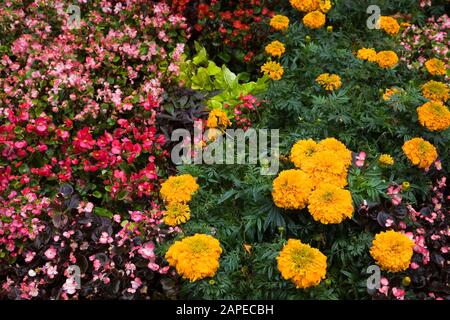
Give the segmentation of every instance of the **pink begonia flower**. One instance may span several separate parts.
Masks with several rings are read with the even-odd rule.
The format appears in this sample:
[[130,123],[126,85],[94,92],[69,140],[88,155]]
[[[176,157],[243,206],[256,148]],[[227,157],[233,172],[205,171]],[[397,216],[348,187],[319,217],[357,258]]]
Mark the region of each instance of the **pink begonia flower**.
[[145,245],[138,250],[139,254],[143,257],[150,260],[155,258],[154,249],[154,244],[151,242],[147,242]]
[[25,262],[29,263],[30,262],[33,260],[36,254],[35,252],[27,252],[25,256]]
[[358,155],[357,157],[356,155],[356,160],[355,165],[358,167],[363,167],[364,165],[364,164],[366,157],[366,153],[363,151],[361,151]]
[[152,270],[152,271],[156,271],[160,268],[159,265],[158,265],[154,263],[150,262],[148,265],[148,268]]
[[405,291],[405,290],[399,288],[393,287],[392,290],[393,295],[399,300],[403,300],[404,299]]
[[442,170],[442,164],[440,160],[438,160],[434,162],[434,164],[435,168],[439,171]]
[[113,216],[113,220],[118,223],[122,222],[121,221],[121,216],[117,214]]
[[68,277],[65,282],[62,288],[67,294],[72,294],[76,293],[77,287],[78,289],[78,284],[74,278],[72,277]]
[[91,213],[94,207],[93,203],[89,202],[88,202],[84,210],[85,210],[86,213]]
[[400,193],[401,191],[401,186],[390,186],[387,191],[388,195],[390,195],[392,204],[395,206],[399,205],[402,201],[402,197]]
[[419,268],[420,267],[417,263],[413,262],[410,264],[410,268],[414,270]]
[[57,252],[55,248],[51,247],[45,251],[44,255],[45,255],[47,259],[51,260],[55,258],[57,254]]
[[168,270],[169,272],[170,266],[167,266],[162,268],[159,270],[160,275],[161,274],[167,274]]

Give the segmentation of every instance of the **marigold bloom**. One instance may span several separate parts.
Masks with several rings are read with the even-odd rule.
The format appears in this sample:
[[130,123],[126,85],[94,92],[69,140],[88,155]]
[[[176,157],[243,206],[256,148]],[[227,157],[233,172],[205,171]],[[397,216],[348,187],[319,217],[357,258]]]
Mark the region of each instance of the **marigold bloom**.
[[321,280],[325,278],[327,265],[326,261],[327,257],[317,249],[303,243],[299,240],[293,239],[289,239],[287,243],[283,248],[277,258],[277,263],[279,271],[284,279],[292,281],[297,287],[302,289],[318,285]]
[[207,121],[207,127],[210,128],[219,128],[217,127],[225,128],[232,124],[231,123],[227,115],[223,110],[217,108],[212,110],[209,114]]
[[326,19],[325,15],[322,12],[318,11],[313,11],[309,13],[308,13],[304,16],[302,20],[305,26],[311,29],[317,29],[322,27],[325,25]]
[[344,219],[353,217],[352,216],[354,208],[353,207],[351,193],[347,190],[341,188],[331,184],[323,183],[318,186],[310,195],[308,209],[314,220],[321,222],[323,224],[336,224],[341,223]]
[[261,67],[261,71],[265,74],[269,76],[270,79],[275,80],[279,80],[281,79],[284,72],[284,70],[282,66],[277,62],[272,61],[268,61]]
[[301,12],[309,12],[314,11],[319,9],[320,5],[320,1],[318,0],[289,0],[289,1],[292,6],[292,7]]
[[402,92],[399,88],[393,87],[386,89],[383,95],[383,100],[385,101],[389,101],[392,97],[393,96]]
[[281,57],[285,52],[285,48],[284,44],[279,41],[275,40],[266,46],[265,49],[266,53],[267,53],[275,57]]
[[338,75],[335,74],[323,73],[316,78],[316,82],[322,86],[325,90],[331,91],[336,90],[341,87],[342,84],[341,79]]
[[270,21],[270,26],[279,31],[285,30],[288,28],[289,24],[289,18],[283,15],[274,15]]
[[290,154],[290,160],[297,168],[301,169],[301,166],[303,162],[315,152],[317,151],[317,144],[314,140],[310,139],[306,139],[308,140],[300,140],[295,143],[292,148]]
[[431,58],[433,59],[430,59],[425,62],[425,66],[428,72],[432,75],[445,75],[446,73],[446,67],[445,62],[441,60],[436,58]]
[[193,194],[199,189],[199,185],[197,184],[195,178],[188,174],[184,174],[182,175],[169,177],[161,186],[160,194],[165,201],[169,203],[176,202],[181,203],[179,202],[186,203],[191,200]]
[[281,208],[288,209],[302,209],[306,207],[309,196],[313,188],[313,185],[308,175],[300,170],[292,169],[283,171],[274,179],[272,195],[275,205]]
[[332,7],[331,1],[329,0],[319,0],[319,8],[323,13],[327,13]]
[[398,34],[399,30],[400,30],[400,26],[396,19],[388,16],[381,16],[380,19],[379,24],[380,22],[380,28],[387,33],[392,36]]
[[187,222],[190,218],[190,209],[188,205],[184,203],[172,202],[172,203],[167,204],[165,214],[163,219],[164,223],[170,226],[174,226]]
[[347,164],[343,158],[338,154],[335,151],[326,151],[316,152],[302,163],[302,169],[310,178],[316,187],[323,183],[329,183],[341,187],[347,186]]
[[440,82],[432,80],[430,80],[421,87],[423,96],[428,99],[446,102],[448,99],[450,90],[447,84]]
[[352,153],[343,143],[336,139],[332,137],[331,138],[327,138],[320,141],[317,146],[317,150],[320,151],[332,151],[342,159],[346,167],[350,166],[352,163]]
[[195,234],[194,236],[186,237],[180,241],[176,241],[169,249],[166,254],[165,257],[171,266],[175,267],[176,271],[184,278],[192,282],[209,277],[211,277],[215,275],[219,266],[219,259],[222,252],[219,241],[210,235],[202,234]]
[[391,230],[384,232],[378,233],[373,241],[370,251],[371,256],[375,259],[376,263],[384,270],[391,272],[398,272],[406,270],[409,267],[413,253],[414,242],[402,233]]
[[407,141],[403,144],[402,149],[405,154],[412,164],[417,166],[423,169],[429,168],[437,158],[438,156],[436,148],[430,143],[422,138],[414,138]]
[[417,108],[418,118],[421,125],[432,131],[439,131],[446,130],[450,125],[450,112],[448,108],[440,101],[430,101]]
[[392,156],[388,154],[381,154],[378,160],[380,164],[387,166],[390,166],[394,164],[394,160]]
[[372,48],[362,48],[358,50],[357,54],[357,58],[362,60],[366,60],[370,62],[376,62],[377,52]]
[[377,64],[382,68],[392,68],[397,65],[398,61],[399,61],[398,57],[396,53],[392,51],[381,51],[377,53],[376,60]]

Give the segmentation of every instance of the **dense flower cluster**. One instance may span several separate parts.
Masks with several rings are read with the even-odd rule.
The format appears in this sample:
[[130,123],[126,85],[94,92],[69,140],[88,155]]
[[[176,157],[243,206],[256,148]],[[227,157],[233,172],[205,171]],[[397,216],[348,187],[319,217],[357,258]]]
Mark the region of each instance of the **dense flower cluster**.
[[375,259],[376,263],[384,270],[392,272],[397,272],[405,270],[409,267],[413,253],[414,242],[404,234],[390,230],[390,231],[378,233],[375,237],[370,252],[371,256]]
[[332,91],[336,90],[340,88],[342,84],[341,79],[338,75],[334,74],[325,73],[320,75],[316,78],[316,82],[322,86],[325,90]]
[[279,80],[281,79],[283,74],[284,74],[284,70],[282,66],[278,62],[272,61],[267,61],[261,68],[261,70],[264,74],[268,75],[270,79],[275,80]]
[[450,125],[450,112],[446,106],[440,101],[430,101],[417,108],[417,112],[419,121],[421,125],[432,131],[439,131],[446,130]]
[[309,201],[308,209],[314,219],[324,224],[336,224],[341,223],[344,219],[352,217],[353,212],[353,208],[351,194],[350,192],[332,184],[323,183],[316,188],[309,197]]
[[289,239],[277,258],[278,268],[283,278],[287,280],[291,280],[296,286],[298,288],[307,288],[318,285],[321,280],[325,278],[327,265],[326,260],[328,259],[319,250],[301,242],[300,240],[293,239]]
[[274,28],[275,30],[282,31],[287,29],[289,25],[289,18],[283,15],[275,15],[271,18],[270,22],[270,26]]
[[431,80],[421,86],[422,90],[422,93],[424,97],[431,100],[435,100],[439,101],[446,102],[449,98],[450,89],[448,85],[444,83],[437,81]]
[[391,51],[381,51],[377,53],[376,59],[376,63],[382,68],[392,68],[396,66],[399,60],[397,55],[395,52]]
[[187,203],[191,200],[192,196],[199,188],[195,178],[188,174],[184,174],[182,175],[169,177],[161,186],[160,194],[164,200],[168,203]]
[[210,235],[200,234],[196,234],[193,236],[187,237],[179,241],[176,241],[168,250],[165,257],[171,266],[173,266],[182,277],[192,282],[209,277],[214,276],[219,266],[219,261],[222,251],[219,241]]
[[418,166],[419,168],[426,169],[430,167],[436,160],[438,156],[436,148],[430,143],[422,138],[414,138],[409,140],[404,143],[402,147],[403,151],[412,164]]
[[293,169],[291,170],[283,170],[273,182],[273,190],[272,194],[273,200],[276,206],[286,209],[302,209],[306,207],[308,199],[313,188],[313,185],[309,176],[300,170]]
[[436,58],[431,58],[433,59],[430,59],[425,62],[425,66],[428,72],[432,75],[445,75],[446,73],[446,69],[445,62],[441,60]]
[[379,22],[380,28],[385,32],[392,36],[396,35],[398,34],[400,30],[400,26],[398,22],[395,18],[387,16],[381,16]]

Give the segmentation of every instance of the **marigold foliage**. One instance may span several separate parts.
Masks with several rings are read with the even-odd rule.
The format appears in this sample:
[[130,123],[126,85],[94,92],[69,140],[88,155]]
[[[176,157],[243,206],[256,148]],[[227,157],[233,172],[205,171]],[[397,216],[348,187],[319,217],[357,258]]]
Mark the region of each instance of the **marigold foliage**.
[[397,35],[400,29],[400,26],[396,19],[392,17],[386,16],[381,16],[380,19],[379,24],[380,22],[380,28],[388,34],[392,36]]
[[283,15],[274,15],[270,21],[270,26],[279,31],[285,30],[288,28],[289,24],[289,18]]
[[167,205],[163,220],[165,224],[166,224],[170,226],[174,226],[187,222],[190,218],[190,209],[188,205],[184,203],[172,202]]
[[447,84],[438,81],[430,80],[421,87],[423,96],[428,99],[446,102],[448,99],[450,90]]
[[160,193],[163,199],[168,203],[176,202],[179,203],[186,203],[190,201],[193,194],[200,188],[194,177],[188,174],[184,174],[182,175],[169,177],[162,185],[161,188]]
[[277,258],[277,262],[278,268],[283,278],[291,281],[295,284],[297,288],[307,288],[318,285],[322,279],[326,276],[327,260],[326,256],[317,249],[303,243],[299,240],[293,239],[289,239],[287,243],[283,248]]
[[378,51],[376,58],[376,63],[380,66],[378,67],[385,68],[385,69],[392,68],[396,66],[399,60],[397,55],[395,52],[391,51],[380,51],[379,53]]
[[320,28],[325,25],[326,19],[325,15],[322,12],[318,11],[313,11],[311,12],[306,14],[303,18],[303,22],[305,26],[311,29],[316,29]]
[[425,66],[428,72],[432,75],[445,75],[446,73],[446,69],[445,62],[441,60],[436,58],[431,58],[433,59],[430,59],[425,62]]
[[268,61],[261,67],[261,71],[265,74],[269,76],[270,79],[275,80],[279,80],[281,79],[284,72],[284,70],[282,66],[278,62],[272,61]]
[[341,79],[338,75],[335,74],[323,73],[316,78],[316,82],[322,86],[325,90],[331,91],[336,90],[341,87],[342,84]]
[[450,112],[448,108],[440,101],[430,101],[417,108],[418,118],[421,125],[432,131],[439,131],[446,130],[450,125]]
[[288,209],[302,209],[306,207],[308,199],[313,188],[313,184],[309,176],[300,170],[292,169],[283,171],[273,180],[273,190],[272,195],[275,205],[281,208]]
[[308,209],[314,220],[321,222],[323,224],[336,224],[341,223],[344,219],[353,217],[352,216],[354,208],[353,207],[351,193],[347,190],[341,188],[331,184],[323,183],[316,188],[309,197],[309,202]]
[[266,46],[265,49],[266,53],[267,53],[275,57],[281,57],[285,52],[285,45],[279,41],[275,40]]
[[165,257],[171,266],[175,267],[176,271],[184,278],[192,282],[209,277],[211,277],[215,275],[219,266],[219,261],[222,251],[219,241],[210,235],[202,234],[195,234],[194,236],[186,237],[180,241],[176,241],[168,250]]
[[409,267],[413,253],[414,242],[404,234],[392,230],[384,232],[378,233],[373,241],[370,251],[371,256],[375,259],[376,263],[384,270],[391,272],[398,272],[406,270]]
[[422,138],[414,138],[407,141],[403,144],[402,149],[405,154],[412,164],[417,166],[423,169],[429,168],[437,158],[438,156],[436,148],[430,143]]

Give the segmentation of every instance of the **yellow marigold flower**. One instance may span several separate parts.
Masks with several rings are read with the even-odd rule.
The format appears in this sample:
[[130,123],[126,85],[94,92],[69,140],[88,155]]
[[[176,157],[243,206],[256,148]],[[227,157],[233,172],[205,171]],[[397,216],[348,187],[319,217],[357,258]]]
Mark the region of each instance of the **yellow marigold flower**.
[[202,234],[195,234],[194,236],[186,237],[180,241],[176,241],[168,250],[165,257],[171,266],[175,267],[176,271],[184,278],[192,282],[209,277],[211,277],[215,275],[219,266],[219,259],[222,252],[219,241],[210,235]]
[[450,125],[450,112],[448,108],[440,101],[430,101],[417,108],[418,118],[421,125],[432,131],[439,131],[446,130]]
[[309,157],[315,152],[317,151],[317,144],[314,140],[310,139],[306,139],[308,140],[300,140],[296,142],[293,146],[291,150],[290,157],[291,162],[298,168],[301,169],[301,166],[305,159]]
[[279,31],[285,30],[288,28],[289,24],[289,18],[283,15],[276,15],[272,17],[270,21],[270,26]]
[[308,13],[304,16],[302,20],[305,26],[311,29],[316,29],[320,28],[325,25],[326,19],[325,15],[322,12],[318,11],[313,11],[309,13]]
[[398,61],[399,61],[398,57],[396,53],[392,51],[382,51],[378,52],[376,57],[376,61],[381,68],[392,68],[397,65]]
[[412,164],[417,166],[423,169],[429,168],[434,162],[438,156],[436,148],[430,143],[422,138],[414,138],[407,141],[403,144],[402,149],[406,156],[411,162]]
[[431,75],[445,75],[446,73],[446,67],[445,62],[441,60],[436,58],[431,58],[433,59],[430,59],[425,62],[425,66],[428,71]]
[[384,270],[391,272],[398,272],[406,270],[409,267],[413,253],[414,242],[402,233],[391,230],[384,232],[378,233],[372,243],[372,246],[370,250],[371,255],[379,266]]
[[383,95],[383,100],[385,101],[389,101],[392,97],[393,96],[402,92],[399,88],[393,87],[386,89]]
[[269,76],[270,79],[275,80],[279,80],[281,79],[283,74],[284,74],[284,70],[282,66],[277,62],[272,61],[268,61],[261,67],[261,71],[265,74]]
[[266,46],[265,49],[266,53],[267,53],[275,57],[277,56],[280,57],[285,53],[285,45],[279,41],[275,40]]
[[379,24],[380,22],[380,28],[387,33],[392,36],[397,34],[399,32],[400,28],[400,26],[396,19],[388,16],[381,16],[380,19]]
[[196,182],[195,178],[188,174],[184,174],[182,175],[169,177],[161,186],[160,194],[165,201],[169,203],[178,202],[186,203],[190,201],[193,194],[199,189],[199,185]]
[[336,224],[341,223],[344,219],[353,217],[352,216],[354,208],[353,207],[351,194],[349,191],[331,184],[324,183],[319,185],[312,193],[309,198],[309,202],[308,209],[315,221],[319,221],[323,224]]
[[374,62],[376,61],[377,53],[373,48],[362,48],[358,50],[357,54],[357,58],[362,60],[366,60],[370,62]]
[[165,224],[169,225],[170,226],[174,226],[187,222],[190,218],[190,209],[188,205],[183,203],[172,202],[167,205],[163,220]]
[[209,114],[207,121],[207,127],[211,128],[215,128],[220,127],[225,128],[232,124],[231,123],[227,115],[223,110],[217,108],[212,110]]
[[283,248],[277,258],[277,262],[278,268],[283,278],[291,281],[295,284],[297,288],[307,288],[318,285],[321,280],[325,278],[327,265],[326,261],[327,257],[317,249],[303,243],[299,240],[293,239],[289,239],[287,243]]
[[292,169],[283,171],[274,179],[272,195],[275,205],[281,208],[288,209],[302,209],[306,207],[309,196],[313,188],[313,185],[308,175],[300,170]]
[[390,166],[394,164],[394,160],[392,156],[388,154],[381,154],[378,160],[380,164],[388,166]]
[[316,152],[302,163],[302,170],[309,176],[312,181],[314,186],[316,187],[323,183],[329,183],[341,187],[347,186],[347,165],[344,159],[338,154],[335,151],[326,151]]
[[341,79],[338,75],[334,74],[325,73],[320,75],[316,78],[316,82],[322,86],[325,90],[331,91],[336,90],[341,87],[342,84]]
[[301,12],[309,12],[314,11],[319,9],[320,5],[320,1],[318,0],[290,0],[290,4],[297,10]]
[[445,102],[448,100],[449,96],[449,92],[450,90],[447,84],[440,82],[432,80],[430,80],[422,86],[422,95],[426,98],[432,100],[436,100]]
[[334,138],[327,138],[320,141],[317,146],[318,151],[331,151],[338,155],[343,161],[346,167],[349,167],[352,163],[352,153],[343,143],[338,140]]
[[323,13],[327,13],[332,7],[331,1],[329,0],[319,0],[319,8]]

